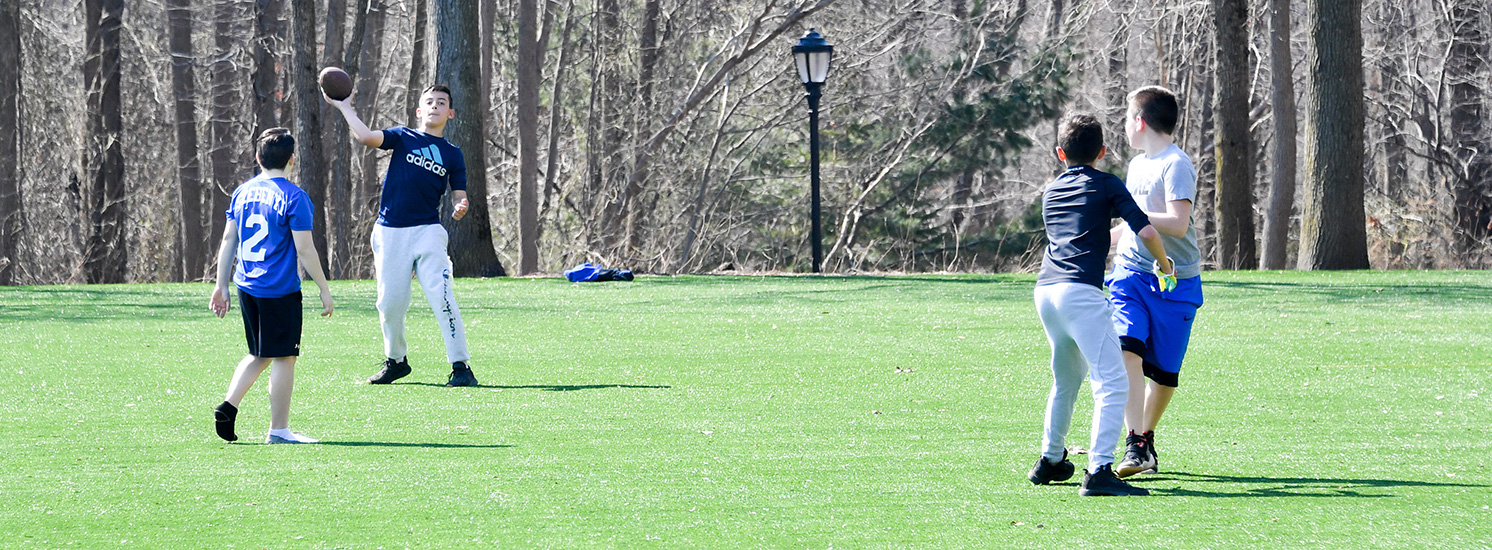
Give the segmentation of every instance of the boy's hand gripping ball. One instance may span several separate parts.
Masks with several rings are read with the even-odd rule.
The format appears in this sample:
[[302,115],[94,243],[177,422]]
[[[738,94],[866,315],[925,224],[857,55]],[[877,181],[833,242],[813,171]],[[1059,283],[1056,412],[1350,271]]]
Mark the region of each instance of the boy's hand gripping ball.
[[350,96],[353,90],[353,82],[349,75],[341,69],[336,67],[327,67],[321,71],[318,78],[320,87],[325,95],[332,100],[341,101]]

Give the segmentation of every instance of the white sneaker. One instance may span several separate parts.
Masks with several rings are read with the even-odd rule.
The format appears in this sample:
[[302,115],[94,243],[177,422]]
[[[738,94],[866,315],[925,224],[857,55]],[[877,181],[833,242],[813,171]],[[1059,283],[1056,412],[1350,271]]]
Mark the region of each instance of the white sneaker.
[[266,435],[266,444],[298,444],[319,443],[319,440],[297,433],[291,433],[287,436],[276,435],[272,432]]

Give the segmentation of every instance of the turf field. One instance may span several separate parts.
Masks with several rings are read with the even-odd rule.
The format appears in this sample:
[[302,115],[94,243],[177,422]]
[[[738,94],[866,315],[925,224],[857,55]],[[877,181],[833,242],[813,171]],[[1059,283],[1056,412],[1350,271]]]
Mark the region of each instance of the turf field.
[[[1034,276],[782,277],[677,277],[576,285],[556,279],[459,280],[458,289],[481,388],[446,388],[443,347],[417,286],[409,323],[413,375],[392,386],[362,385],[383,358],[372,281],[333,283],[339,309],[331,320],[308,316],[290,427],[325,441],[319,445],[262,445],[268,422],[267,377],[247,396],[239,416],[239,444],[216,439],[210,417],[245,346],[236,310],[224,321],[209,314],[205,284],[0,288],[0,548],[37,548],[1492,548],[1492,276],[1484,272],[1206,273],[1207,305],[1201,310],[1179,393],[1157,434],[1162,473],[1133,478],[1156,494],[1142,498],[1078,498],[1075,483],[1035,487],[1024,478],[1037,453],[1050,356],[1031,301]],[[1086,446],[1091,402],[1080,399],[1071,446]]]

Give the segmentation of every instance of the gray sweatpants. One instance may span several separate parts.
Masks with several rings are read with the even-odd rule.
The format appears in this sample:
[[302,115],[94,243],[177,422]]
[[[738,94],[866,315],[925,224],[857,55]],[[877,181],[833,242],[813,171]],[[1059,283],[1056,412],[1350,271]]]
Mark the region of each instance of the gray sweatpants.
[[377,286],[377,304],[384,337],[385,356],[396,360],[406,357],[408,345],[405,335],[405,319],[412,297],[410,274],[415,272],[434,314],[445,343],[448,362],[466,361],[470,360],[464,327],[452,288],[452,264],[447,253],[448,234],[440,224],[431,224],[397,229],[375,224],[371,239],[375,262]]
[[1085,376],[1091,376],[1094,407],[1092,422],[1092,439],[1088,455],[1090,472],[1112,462],[1124,420],[1123,415],[1129,386],[1121,348],[1111,319],[1111,308],[1105,292],[1091,285],[1080,283],[1058,283],[1036,286],[1034,297],[1038,313],[1052,348],[1051,368],[1054,376],[1054,383],[1048,399],[1043,440],[1043,456],[1053,463],[1062,458],[1078,392]]

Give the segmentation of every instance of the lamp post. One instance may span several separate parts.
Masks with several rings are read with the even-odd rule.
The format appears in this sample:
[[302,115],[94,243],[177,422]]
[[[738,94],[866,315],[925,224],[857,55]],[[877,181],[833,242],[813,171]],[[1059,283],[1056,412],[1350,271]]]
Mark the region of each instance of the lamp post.
[[821,89],[829,71],[833,48],[817,30],[811,29],[793,46],[792,51],[800,78],[804,85],[810,111],[811,206],[810,210],[811,224],[811,238],[813,258],[812,272],[817,273],[821,271],[822,255],[820,220],[820,192],[818,122],[819,102],[822,94]]

